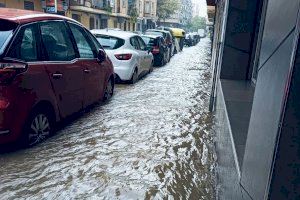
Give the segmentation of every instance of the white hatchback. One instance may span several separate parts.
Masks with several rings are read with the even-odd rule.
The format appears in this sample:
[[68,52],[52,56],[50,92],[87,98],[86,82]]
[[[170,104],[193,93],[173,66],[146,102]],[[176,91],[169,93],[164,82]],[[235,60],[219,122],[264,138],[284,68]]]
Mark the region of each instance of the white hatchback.
[[142,38],[138,35],[134,33],[122,31],[102,29],[100,30],[93,30],[91,31],[95,36],[105,50],[107,54],[112,62],[114,66],[114,70],[116,75],[116,78],[122,81],[129,81],[134,84],[140,77],[146,74],[151,72],[153,69],[153,56],[150,50],[148,50],[146,45]]

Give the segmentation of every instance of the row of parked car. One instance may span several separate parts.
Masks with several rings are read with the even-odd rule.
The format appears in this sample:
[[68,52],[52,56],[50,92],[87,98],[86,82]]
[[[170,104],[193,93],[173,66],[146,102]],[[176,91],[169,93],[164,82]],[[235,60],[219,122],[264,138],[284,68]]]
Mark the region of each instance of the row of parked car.
[[191,47],[189,46],[194,46],[199,43],[201,38],[200,34],[193,32],[195,33],[190,33],[186,34],[184,42],[185,46]]
[[184,30],[168,30],[164,28],[147,31],[144,35],[116,30],[94,30],[90,31],[76,21],[62,16],[46,14],[37,12],[4,8],[0,8],[0,134],[0,145],[16,142],[26,146],[35,145],[49,136],[55,131],[55,124],[73,114],[101,100],[107,100],[113,95],[114,91],[115,78],[119,80],[134,83],[142,76],[152,71],[154,65],[163,66],[173,55],[182,50],[184,42]]

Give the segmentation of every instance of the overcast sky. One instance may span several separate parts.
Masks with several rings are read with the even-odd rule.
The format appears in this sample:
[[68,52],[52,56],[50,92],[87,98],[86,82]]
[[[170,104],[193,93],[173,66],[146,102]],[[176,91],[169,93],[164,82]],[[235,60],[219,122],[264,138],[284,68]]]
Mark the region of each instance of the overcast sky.
[[207,7],[206,0],[192,0],[192,2],[200,5],[200,11],[199,15],[205,17],[207,17],[207,9],[206,5]]

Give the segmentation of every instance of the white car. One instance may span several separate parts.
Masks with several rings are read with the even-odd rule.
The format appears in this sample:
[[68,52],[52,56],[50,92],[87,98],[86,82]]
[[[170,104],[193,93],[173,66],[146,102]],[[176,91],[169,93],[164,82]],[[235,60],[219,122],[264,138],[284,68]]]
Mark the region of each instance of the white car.
[[113,64],[116,77],[122,81],[129,81],[134,84],[140,77],[146,74],[151,72],[153,69],[153,56],[150,49],[149,51],[146,45],[142,38],[137,34],[129,32],[114,30],[104,29],[99,30],[93,30],[91,31],[95,36],[105,50]]

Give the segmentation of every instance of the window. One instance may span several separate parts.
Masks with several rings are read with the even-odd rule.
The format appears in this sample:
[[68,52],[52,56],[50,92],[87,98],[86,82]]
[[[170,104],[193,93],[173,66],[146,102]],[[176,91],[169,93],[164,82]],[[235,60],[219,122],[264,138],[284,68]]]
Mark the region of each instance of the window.
[[139,12],[142,13],[143,13],[142,2],[143,1],[139,1]]
[[95,21],[94,17],[90,17],[90,30],[94,29],[95,27]]
[[150,14],[154,15],[155,10],[154,12],[155,5],[154,7],[154,2],[152,2],[152,13]]
[[122,39],[111,36],[101,35],[97,35],[96,37],[97,39],[104,49],[117,49],[124,45],[125,43],[126,42]]
[[108,27],[108,23],[107,19],[101,19],[100,28],[103,29]]
[[52,22],[45,22],[41,23],[40,27],[41,29],[42,39],[47,56],[49,61],[70,61],[76,58],[75,51],[73,45],[71,41],[64,22],[60,22],[54,21]]
[[151,12],[151,5],[149,1],[145,2],[145,12],[146,14],[150,14]]
[[158,43],[158,41],[159,39],[150,38],[150,37],[143,36],[142,38],[147,46],[151,47],[154,46],[159,46]]
[[101,45],[100,44],[97,39],[96,39],[94,35],[93,35],[89,32],[87,30],[86,34],[87,33],[89,39],[93,42],[95,49],[96,55],[97,55],[99,50],[102,49]]
[[0,25],[1,23],[0,30],[0,55],[2,54],[8,43],[12,37],[13,36],[13,32],[16,28],[17,26],[17,24],[4,20],[0,20]]
[[99,21],[100,20],[96,19],[96,26],[95,24],[96,27],[94,28],[99,29]]
[[76,14],[72,14],[72,19],[77,20],[75,21],[81,22],[81,20],[80,15]]
[[136,49],[139,50],[140,49],[138,41],[136,37],[132,37],[130,40],[131,45]]
[[37,32],[36,25],[28,25],[28,26],[21,28],[17,36],[12,45],[12,48],[9,50],[8,57],[16,58],[28,62],[32,61],[36,61],[38,60],[37,47],[37,37],[36,39]]
[[70,22],[70,27],[76,42],[77,47],[79,52],[80,58],[95,58],[95,55],[93,49],[91,45],[88,41],[86,36],[85,33],[84,29],[74,24],[71,24]]
[[34,10],[34,3],[30,1],[24,1],[24,9],[27,10]]
[[140,50],[146,50],[146,48],[147,50],[146,45],[142,38],[138,37],[137,37],[140,48]]

